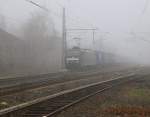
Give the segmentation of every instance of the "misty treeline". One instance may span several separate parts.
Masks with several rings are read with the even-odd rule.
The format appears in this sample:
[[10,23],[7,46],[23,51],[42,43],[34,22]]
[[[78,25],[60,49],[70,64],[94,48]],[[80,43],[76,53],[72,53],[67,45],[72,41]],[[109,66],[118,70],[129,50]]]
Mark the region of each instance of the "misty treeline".
[[5,16],[2,14],[0,14],[0,28],[4,29],[5,31],[6,27]]
[[0,70],[1,74],[3,73],[7,74],[11,73],[18,74],[22,73],[23,74],[35,74],[44,73],[57,72],[61,67],[61,38],[59,37],[52,20],[47,14],[39,12],[37,12],[32,14],[30,18],[23,24],[21,29],[22,35],[21,37],[18,37],[4,31],[6,24],[3,16],[1,16],[0,21]]

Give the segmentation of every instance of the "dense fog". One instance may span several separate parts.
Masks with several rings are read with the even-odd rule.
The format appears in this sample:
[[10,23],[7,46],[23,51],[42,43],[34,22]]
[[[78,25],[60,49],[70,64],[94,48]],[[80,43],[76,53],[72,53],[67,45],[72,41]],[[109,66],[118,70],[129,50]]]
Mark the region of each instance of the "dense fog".
[[57,32],[54,27],[54,24],[50,18],[48,18],[47,14],[43,14],[42,12],[38,11],[33,13],[27,21],[22,25],[21,29],[19,36],[8,32],[4,29],[7,24],[6,25],[3,17],[3,15],[1,19],[0,40],[0,52],[1,60],[0,58],[1,69],[1,73],[11,73],[15,74],[19,73],[30,74],[45,73],[56,72],[60,70],[61,66],[61,39],[58,35]]
[[[5,75],[10,73],[13,74],[30,74],[45,73],[56,72],[61,71],[62,67],[62,55],[63,51],[62,38],[62,7],[66,8],[66,29],[77,28],[96,28],[94,40],[93,39],[93,32],[88,30],[72,31],[66,31],[67,46],[70,50],[74,46],[79,45],[82,49],[93,50],[98,52],[99,58],[99,63],[107,62],[111,61],[117,63],[130,63],[144,65],[150,65],[150,53],[149,55],[150,47],[150,34],[149,30],[150,24],[150,3],[146,0],[110,0],[63,0],[59,1],[51,0],[31,0],[35,3],[42,6],[41,8],[33,4],[27,0],[1,0],[0,3],[0,73]],[[74,38],[80,38],[79,42]]]

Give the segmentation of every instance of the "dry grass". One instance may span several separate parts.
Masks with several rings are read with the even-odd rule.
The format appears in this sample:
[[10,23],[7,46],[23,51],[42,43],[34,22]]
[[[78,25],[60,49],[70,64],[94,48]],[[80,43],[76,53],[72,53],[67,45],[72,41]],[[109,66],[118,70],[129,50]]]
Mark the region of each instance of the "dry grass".
[[130,106],[113,106],[109,107],[103,110],[104,115],[118,116],[121,117],[119,116],[124,117],[124,116],[127,117],[150,117],[150,108],[140,107],[134,106],[136,107]]

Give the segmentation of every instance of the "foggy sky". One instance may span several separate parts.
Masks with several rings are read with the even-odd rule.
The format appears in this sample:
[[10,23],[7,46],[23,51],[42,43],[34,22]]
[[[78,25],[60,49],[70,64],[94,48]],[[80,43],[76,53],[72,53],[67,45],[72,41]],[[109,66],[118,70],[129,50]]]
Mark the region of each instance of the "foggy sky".
[[[67,11],[67,28],[82,27],[96,27],[99,29],[99,33],[101,37],[100,39],[97,35],[96,40],[102,39],[96,42],[103,43],[107,48],[104,50],[114,51],[123,54],[132,58],[137,58],[137,60],[149,62],[150,56],[149,52],[150,48],[150,44],[138,39],[143,38],[149,40],[150,34],[148,33],[139,33],[142,32],[149,32],[150,24],[150,4],[146,5],[145,6],[146,0],[32,0],[48,8],[48,9],[53,12],[49,14],[53,17],[57,30],[61,31],[61,16],[62,12],[61,5],[65,6]],[[7,22],[15,28],[22,24],[30,17],[30,13],[40,9],[28,3],[24,0],[0,0],[0,13],[6,15]],[[135,35],[130,35],[130,32],[140,32]],[[111,32],[106,35],[102,32]],[[99,44],[96,45],[99,46]],[[86,38],[88,37],[83,37]]]
[[[141,19],[141,15],[144,9],[145,3],[146,0],[56,0],[32,0],[44,6],[58,14],[61,18],[61,8],[60,4],[64,6],[66,6],[69,25],[69,27],[74,25],[72,24],[76,22],[75,27],[76,25],[83,26],[80,24],[83,24],[88,27],[95,26],[99,28],[104,31],[126,31],[130,30],[134,25],[134,28],[137,24],[139,19],[140,20]],[[13,19],[15,20],[11,22],[19,21],[22,22],[30,16],[30,13],[34,11],[40,9],[27,2],[24,0],[0,0],[0,7],[1,13],[5,14],[8,17]],[[144,15],[142,19],[145,20],[141,22],[143,22],[149,24],[148,19],[149,17],[150,19],[149,12],[150,8],[147,8]],[[143,28],[147,29],[149,27],[147,26]],[[75,19],[72,21],[70,20]],[[55,19],[57,19],[56,16]]]

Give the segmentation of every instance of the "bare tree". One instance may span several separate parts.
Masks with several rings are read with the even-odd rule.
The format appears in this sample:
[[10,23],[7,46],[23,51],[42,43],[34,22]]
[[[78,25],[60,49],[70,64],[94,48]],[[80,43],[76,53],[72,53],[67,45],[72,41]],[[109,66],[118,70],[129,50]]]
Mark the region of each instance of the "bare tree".
[[[26,46],[25,50],[27,63],[32,70],[31,71],[37,70],[41,71],[41,69],[44,70],[43,66],[45,69],[49,69],[54,62],[51,62],[55,59],[53,57],[54,53],[56,53],[58,54],[57,50],[59,45],[58,40],[60,41],[54,28],[54,24],[51,18],[49,18],[47,14],[42,12],[33,13],[31,17],[24,26],[24,30],[23,28],[24,33],[24,37],[26,41]],[[54,57],[58,58],[58,55],[57,55]],[[58,63],[57,61],[56,63]]]
[[4,30],[6,30],[6,25],[5,16],[2,14],[0,14],[0,28]]

